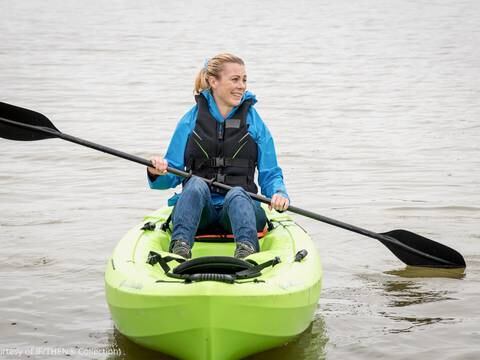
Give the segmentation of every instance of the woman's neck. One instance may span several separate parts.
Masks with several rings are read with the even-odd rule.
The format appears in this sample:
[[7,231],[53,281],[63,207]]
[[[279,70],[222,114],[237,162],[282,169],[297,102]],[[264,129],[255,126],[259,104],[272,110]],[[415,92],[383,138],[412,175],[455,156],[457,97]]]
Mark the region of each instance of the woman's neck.
[[224,119],[226,119],[229,114],[233,108],[228,106],[223,106],[225,107],[219,106],[219,110]]
[[213,95],[215,102],[220,113],[225,120],[229,114],[233,108],[233,107],[230,106],[224,103],[215,97],[215,95]]

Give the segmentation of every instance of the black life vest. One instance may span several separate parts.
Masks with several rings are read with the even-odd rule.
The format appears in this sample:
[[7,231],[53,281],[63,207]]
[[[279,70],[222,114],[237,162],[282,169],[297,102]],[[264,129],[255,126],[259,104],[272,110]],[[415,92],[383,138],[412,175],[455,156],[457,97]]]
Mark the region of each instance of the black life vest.
[[[195,175],[210,179],[232,186],[242,186],[247,192],[257,193],[258,189],[254,181],[258,153],[257,144],[249,134],[246,120],[249,108],[252,104],[252,100],[247,100],[242,103],[231,117],[222,123],[218,122],[209,112],[207,99],[202,95],[196,95],[195,99],[198,106],[198,113],[195,127],[188,139],[185,152],[185,162],[187,171],[191,171]],[[225,193],[221,190],[212,188],[214,192]]]

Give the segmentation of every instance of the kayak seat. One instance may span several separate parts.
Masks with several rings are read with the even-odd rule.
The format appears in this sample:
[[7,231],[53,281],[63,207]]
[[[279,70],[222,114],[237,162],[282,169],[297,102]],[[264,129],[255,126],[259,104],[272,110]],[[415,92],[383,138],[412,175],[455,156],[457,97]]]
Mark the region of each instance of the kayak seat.
[[[225,231],[224,229],[218,226],[213,226],[206,229],[198,230],[195,237],[195,241],[202,242],[234,242],[234,235]],[[257,232],[258,239],[263,238],[268,232],[274,228],[273,224],[267,218],[267,222],[263,230]],[[162,231],[171,232],[172,230],[171,223],[172,218],[171,213],[166,220],[161,226]]]
[[[207,229],[202,231],[198,231],[195,237],[195,242],[234,242],[234,235],[230,233],[226,233],[223,229]],[[258,240],[262,238],[268,233],[269,229],[267,224],[264,229],[258,232],[257,234]]]

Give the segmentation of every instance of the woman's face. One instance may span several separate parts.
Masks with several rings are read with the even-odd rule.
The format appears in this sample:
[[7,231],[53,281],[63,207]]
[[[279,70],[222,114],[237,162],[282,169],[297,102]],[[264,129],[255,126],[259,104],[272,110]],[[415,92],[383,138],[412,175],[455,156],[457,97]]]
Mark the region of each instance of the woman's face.
[[218,78],[210,77],[209,81],[213,94],[218,106],[221,108],[232,108],[239,105],[243,95],[246,90],[247,76],[244,66],[236,63],[225,63],[219,77]]

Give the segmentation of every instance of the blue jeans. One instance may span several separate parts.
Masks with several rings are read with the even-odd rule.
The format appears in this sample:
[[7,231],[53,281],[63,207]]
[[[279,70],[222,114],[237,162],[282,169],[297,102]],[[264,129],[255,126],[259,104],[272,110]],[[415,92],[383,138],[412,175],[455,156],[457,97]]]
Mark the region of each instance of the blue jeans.
[[259,251],[259,246],[257,232],[264,229],[266,222],[266,215],[259,202],[253,201],[244,189],[240,187],[234,187],[226,194],[223,206],[214,206],[211,199],[211,195],[209,187],[205,181],[195,177],[191,177],[186,183],[174,209],[172,218],[173,224],[172,242],[178,240],[186,241],[193,246],[197,229],[202,230],[212,226],[218,225],[226,231],[233,234],[236,243],[246,243],[250,245],[257,251]]

